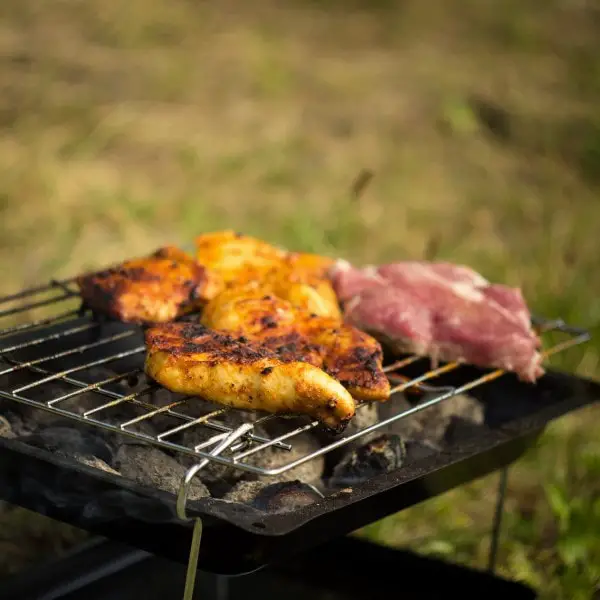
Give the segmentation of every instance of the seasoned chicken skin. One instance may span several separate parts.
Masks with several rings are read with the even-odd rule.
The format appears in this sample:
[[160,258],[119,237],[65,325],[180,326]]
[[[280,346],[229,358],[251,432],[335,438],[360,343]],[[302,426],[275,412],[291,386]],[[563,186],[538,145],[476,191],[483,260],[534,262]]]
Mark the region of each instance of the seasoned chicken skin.
[[340,319],[342,314],[338,300],[333,287],[326,275],[329,264],[329,259],[315,255],[299,253],[290,253],[271,268],[260,274],[257,278],[250,272],[242,273],[230,287],[232,289],[243,288],[250,284],[255,285],[263,295],[271,294],[281,299],[288,301],[295,307],[320,316]]
[[196,237],[197,257],[199,262],[206,268],[209,275],[209,282],[204,293],[204,300],[209,301],[225,290],[239,288],[251,284],[259,288],[261,294],[271,294],[289,301],[294,305],[319,315],[341,318],[341,312],[335,292],[327,276],[328,269],[334,264],[333,259],[313,254],[305,253],[286,252],[255,238],[229,231],[206,234]]
[[341,430],[354,414],[355,404],[351,395],[340,383],[313,365],[278,356],[258,343],[245,340],[224,332],[207,329],[202,324],[182,322],[157,325],[148,329],[145,334],[147,349],[145,368],[149,376],[171,391],[188,395],[196,395],[213,402],[243,410],[253,410],[285,414],[305,414],[317,419],[331,429]]
[[248,286],[225,291],[207,305],[201,317],[203,325],[258,342],[286,361],[299,360],[321,368],[344,386],[357,401],[386,401],[390,394],[390,384],[382,368],[383,355],[380,344],[372,337],[336,318],[317,316],[272,295],[262,295],[258,289]]
[[284,258],[287,253],[283,250],[275,247],[259,239],[229,230],[207,233],[195,237],[196,256],[199,263],[204,266],[209,274],[209,282],[204,291],[204,300],[210,300],[242,275],[255,279],[260,277],[261,273],[273,267],[276,262]]
[[165,246],[148,256],[141,258],[134,258],[114,267],[98,272],[80,276],[76,281],[79,287],[83,301],[91,309],[125,322],[144,324],[167,322],[197,308],[206,282],[205,269],[190,256],[174,246]]

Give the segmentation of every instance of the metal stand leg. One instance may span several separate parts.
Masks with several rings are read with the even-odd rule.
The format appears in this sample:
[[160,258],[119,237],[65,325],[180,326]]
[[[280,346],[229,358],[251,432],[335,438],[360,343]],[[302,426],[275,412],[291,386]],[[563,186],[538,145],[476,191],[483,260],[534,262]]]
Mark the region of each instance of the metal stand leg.
[[216,592],[216,600],[228,600],[229,596],[229,578],[222,576],[218,576],[216,584],[217,589]]
[[500,473],[500,476],[495,509],[491,542],[488,561],[488,570],[490,573],[494,573],[496,567],[498,547],[501,526],[506,494],[508,478],[508,467],[504,467]]
[[193,600],[199,553],[202,533],[202,520],[196,517],[194,525],[191,544],[187,567],[185,584],[183,600]]
[[[193,600],[195,584],[202,533],[202,523],[201,519],[196,517],[194,523],[186,576],[183,600]],[[177,515],[182,520],[189,520],[186,509],[187,497],[190,485],[195,475],[208,464],[209,459],[204,458],[201,462],[191,467],[186,473],[181,483],[177,499]],[[253,428],[253,424],[244,424],[231,432],[209,453],[212,457],[218,455]]]

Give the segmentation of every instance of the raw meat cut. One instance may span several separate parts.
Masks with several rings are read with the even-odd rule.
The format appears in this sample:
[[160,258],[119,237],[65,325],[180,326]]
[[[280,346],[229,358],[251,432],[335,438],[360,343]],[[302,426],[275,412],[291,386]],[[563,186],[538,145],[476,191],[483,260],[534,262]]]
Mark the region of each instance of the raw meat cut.
[[521,380],[533,382],[543,374],[540,339],[531,327],[530,313],[520,290],[504,285],[491,283],[470,268],[442,262],[409,261],[357,268],[340,259],[330,268],[329,275],[337,295],[343,306],[344,318],[347,322],[368,332],[398,352],[432,357],[434,363],[441,361],[458,361],[486,368],[499,368],[516,373]]

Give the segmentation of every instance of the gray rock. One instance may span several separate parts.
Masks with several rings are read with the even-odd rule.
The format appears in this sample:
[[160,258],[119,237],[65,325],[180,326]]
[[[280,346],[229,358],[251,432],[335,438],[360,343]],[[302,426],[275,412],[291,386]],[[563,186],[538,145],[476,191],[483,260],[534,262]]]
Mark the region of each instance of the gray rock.
[[63,458],[71,460],[76,456],[100,459],[107,464],[112,464],[113,456],[112,448],[90,427],[77,427],[70,424],[64,426],[60,425],[45,427],[32,434],[19,437],[19,440],[31,446],[45,450]]
[[487,425],[478,424],[471,420],[466,419],[462,417],[453,415],[451,416],[449,424],[444,434],[444,441],[450,445],[463,443],[467,440],[475,435],[481,435],[483,426],[484,429]]
[[[111,401],[109,397],[104,396],[97,392],[89,392],[79,394],[58,403],[56,407],[75,413],[80,414],[105,402]],[[74,391],[73,387],[57,382],[51,382],[46,384],[32,389],[29,395],[33,399],[40,402],[45,402],[51,399],[56,399]],[[33,419],[41,426],[46,425],[56,419],[56,415],[44,411],[40,411],[35,408],[26,407],[24,410],[27,420]],[[109,376],[106,372],[97,378],[100,380]]]
[[[318,450],[321,446],[317,438],[308,431],[285,440],[293,446],[290,451],[271,446],[248,457],[244,462],[253,465],[269,469],[280,467]],[[298,480],[307,483],[318,483],[324,470],[324,456],[318,456],[296,467],[277,475],[256,476],[258,480],[270,483],[282,482]],[[273,422],[269,432],[271,436],[276,435],[276,431],[280,429],[280,434],[291,429],[283,426],[281,423]]]
[[17,437],[15,433],[12,428],[11,424],[6,417],[0,415],[0,437],[8,438],[12,438]]
[[[378,403],[358,405],[355,415],[347,425],[345,430],[339,434],[333,434],[318,427],[311,432],[319,441],[322,446],[327,446],[339,439],[356,433],[378,422],[379,420]],[[337,464],[343,457],[348,452],[377,437],[381,432],[377,430],[370,433],[362,435],[353,441],[349,442],[344,445],[326,453],[324,458],[326,465],[332,466]]]
[[[2,416],[7,421],[14,436],[15,437],[19,437],[31,434],[32,432],[31,427],[26,426],[24,420],[19,413],[17,413],[14,409],[19,407],[12,405],[10,410],[3,407]],[[35,425],[33,422],[31,425]]]
[[253,481],[248,480],[246,481],[239,481],[228,493],[224,495],[222,499],[226,501],[244,504],[249,504],[253,501],[260,491],[268,485],[264,482],[255,480]]
[[121,473],[120,473],[111,467],[104,461],[94,456],[75,455],[73,458],[79,462],[86,465],[90,466],[114,475],[121,476]]
[[[11,410],[15,418],[9,417],[15,431],[19,436],[33,433],[45,428],[71,423],[51,412],[44,411],[32,406],[20,405]],[[58,403],[56,407],[76,414],[80,414],[112,401],[113,399],[95,391],[88,391],[71,397]],[[116,425],[139,415],[141,410],[130,403],[123,403],[96,413],[94,417],[100,420]],[[42,402],[58,398],[75,391],[74,387],[58,382],[50,382],[27,391],[31,399]],[[88,369],[85,374],[87,382],[101,381],[116,374],[108,369]],[[115,383],[105,386],[125,396],[137,390],[124,381]],[[154,424],[143,422],[135,429],[152,435],[157,432]],[[15,380],[14,387],[27,383],[29,379],[21,377]],[[154,404],[153,400],[148,396],[144,398],[149,404]]]
[[369,403],[371,404],[364,405],[357,408],[356,413],[351,422],[349,423],[345,433],[349,434],[375,424],[378,420],[378,403]]
[[392,434],[381,434],[365,444],[347,453],[345,457],[337,464],[328,483],[334,487],[341,488],[350,487],[382,473],[399,469],[404,463],[407,453],[405,445],[399,436]]
[[269,512],[283,512],[292,511],[320,501],[323,497],[321,493],[312,486],[296,480],[275,483],[267,486],[262,489],[253,500],[252,505],[262,511]]
[[[157,448],[139,445],[124,445],[119,448],[116,457],[116,466],[123,476],[134,480],[140,484],[150,487],[157,488],[176,494],[178,493],[181,482],[186,472],[186,468],[174,459]],[[208,488],[202,483],[199,476],[192,481],[188,497],[191,500],[196,500],[210,495]]]
[[311,504],[322,499],[322,495],[315,487],[296,480],[282,481],[271,483],[264,481],[256,480],[254,481],[240,481],[223,497],[225,501],[251,505],[259,510],[271,512],[278,512],[291,510]]
[[[483,406],[475,399],[466,395],[458,395],[442,401],[438,404],[401,419],[386,427],[385,430],[400,435],[405,439],[424,440],[438,444],[443,442],[446,431],[452,420],[456,416],[476,425],[481,425],[484,421],[484,413]],[[379,406],[380,417],[384,419],[412,406],[403,395],[395,395],[391,400]],[[418,401],[422,403],[434,395],[426,395]]]

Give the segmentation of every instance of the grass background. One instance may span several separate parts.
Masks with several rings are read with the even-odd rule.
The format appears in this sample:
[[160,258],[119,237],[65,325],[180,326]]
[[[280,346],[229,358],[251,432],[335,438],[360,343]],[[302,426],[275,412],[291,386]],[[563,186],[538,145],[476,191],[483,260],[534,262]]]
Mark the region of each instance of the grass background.
[[[594,341],[552,362],[557,366],[595,377],[600,371],[600,5],[597,0],[432,0],[266,1],[114,0],[4,0],[0,5],[0,287],[2,294],[150,250],[163,243],[186,243],[199,232],[230,227],[297,249],[341,255],[358,262],[426,257],[469,263],[489,278],[522,287],[535,312],[592,328]],[[500,572],[538,587],[546,598],[590,599],[600,582],[600,440],[597,407],[562,419],[550,428],[537,447],[512,469],[500,558]],[[361,534],[480,567],[485,564],[497,476],[492,476],[373,525]],[[71,529],[55,534],[49,523],[12,508],[1,517],[0,571],[7,573],[60,548],[80,535]],[[373,172],[373,180],[359,199],[352,192],[352,184],[363,168]]]

